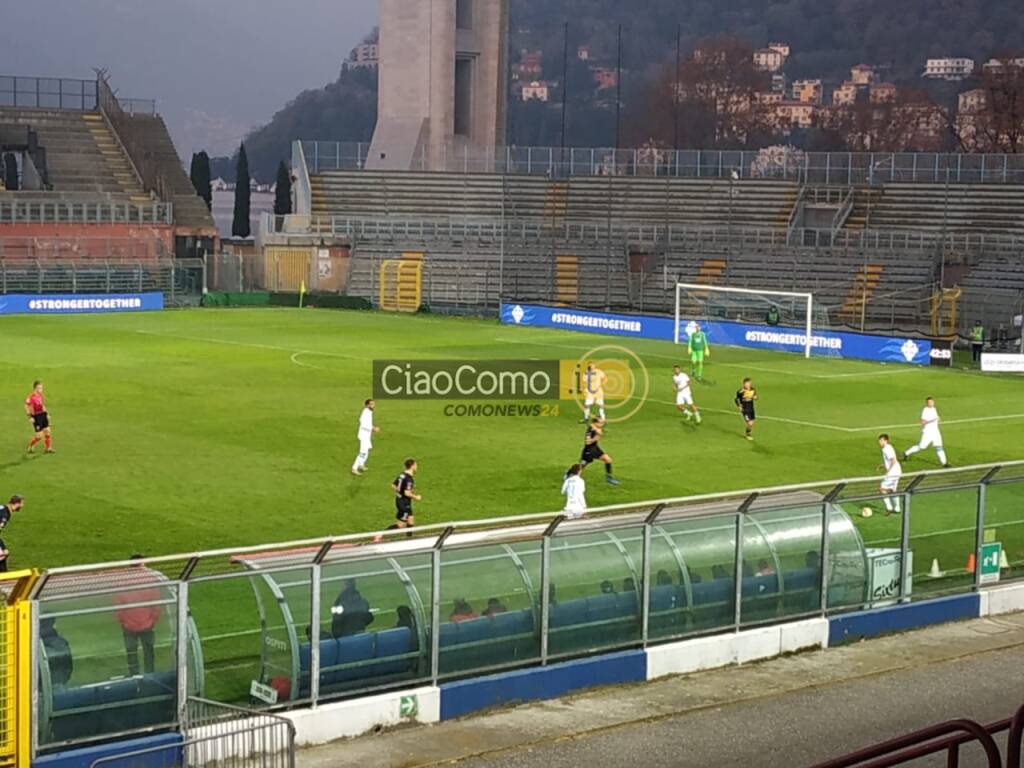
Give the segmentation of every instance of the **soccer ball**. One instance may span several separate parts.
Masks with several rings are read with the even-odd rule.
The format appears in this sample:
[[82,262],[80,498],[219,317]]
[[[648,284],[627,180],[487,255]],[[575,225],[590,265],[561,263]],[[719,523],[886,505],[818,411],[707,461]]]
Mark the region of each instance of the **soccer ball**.
[[861,516],[864,518],[870,518],[873,514],[873,510],[869,507],[864,506],[861,510]]

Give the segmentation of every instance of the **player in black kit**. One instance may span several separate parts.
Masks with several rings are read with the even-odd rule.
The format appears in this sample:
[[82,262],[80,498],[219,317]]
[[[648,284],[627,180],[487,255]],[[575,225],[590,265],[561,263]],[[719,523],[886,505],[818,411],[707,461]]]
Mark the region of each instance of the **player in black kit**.
[[741,389],[737,391],[734,402],[744,418],[746,429],[745,437],[749,441],[753,441],[752,431],[756,419],[755,408],[755,403],[758,398],[757,391],[753,387],[750,378],[745,378],[742,383]]
[[407,459],[404,465],[405,469],[395,480],[392,485],[396,495],[396,523],[389,527],[389,529],[413,527],[415,523],[414,514],[412,506],[412,501],[420,501],[422,497],[414,492],[414,476],[417,470],[417,462],[413,459]]
[[619,481],[613,476],[612,463],[612,458],[600,447],[599,442],[604,433],[605,421],[599,418],[594,418],[585,435],[585,442],[580,459],[580,463],[583,468],[595,461],[602,461],[605,465],[605,476],[606,482],[612,485],[619,485]]

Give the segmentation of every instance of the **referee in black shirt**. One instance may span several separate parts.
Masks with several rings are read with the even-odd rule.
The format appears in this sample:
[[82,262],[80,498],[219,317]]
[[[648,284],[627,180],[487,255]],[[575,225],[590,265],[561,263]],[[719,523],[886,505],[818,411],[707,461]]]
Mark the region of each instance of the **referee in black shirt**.
[[[13,495],[6,505],[0,504],[0,534],[1,534],[11,518],[13,513],[18,511],[24,506],[24,499],[18,495]],[[8,572],[8,560],[9,552],[1,537],[0,540],[0,572]]]

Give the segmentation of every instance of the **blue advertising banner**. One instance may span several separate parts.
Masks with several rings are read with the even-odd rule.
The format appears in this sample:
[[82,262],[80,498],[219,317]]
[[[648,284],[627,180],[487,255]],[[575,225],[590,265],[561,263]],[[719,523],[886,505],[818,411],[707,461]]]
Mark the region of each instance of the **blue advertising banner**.
[[55,294],[33,295],[18,294],[0,295],[0,314],[61,314],[129,312],[162,310],[164,306],[164,297],[162,292],[148,292],[127,294]]
[[[616,314],[528,304],[502,304],[501,321],[506,324],[545,327],[638,338],[668,340],[675,339],[674,318],[656,316]],[[924,365],[930,364],[932,344],[931,340],[883,336],[846,332],[820,331],[811,335],[812,354],[885,362]],[[700,322],[711,344],[803,353],[807,335],[798,329],[705,320]],[[697,319],[685,318],[680,321],[680,339],[686,339],[696,325]]]

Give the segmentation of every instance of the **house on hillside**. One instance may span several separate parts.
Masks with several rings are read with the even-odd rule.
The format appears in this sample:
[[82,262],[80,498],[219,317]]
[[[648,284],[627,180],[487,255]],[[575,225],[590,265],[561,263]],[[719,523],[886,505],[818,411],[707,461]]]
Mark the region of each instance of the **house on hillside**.
[[939,58],[927,59],[925,69],[921,77],[932,79],[942,79],[952,81],[956,81],[965,79],[973,74],[975,67],[974,59],[962,58],[946,57],[948,58]]

